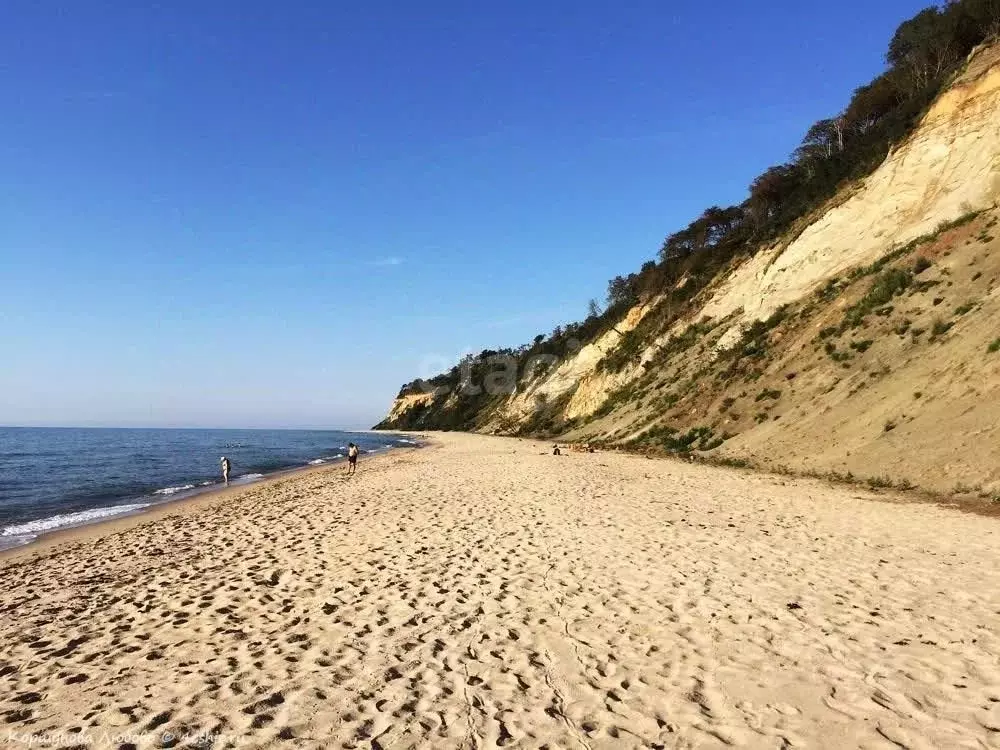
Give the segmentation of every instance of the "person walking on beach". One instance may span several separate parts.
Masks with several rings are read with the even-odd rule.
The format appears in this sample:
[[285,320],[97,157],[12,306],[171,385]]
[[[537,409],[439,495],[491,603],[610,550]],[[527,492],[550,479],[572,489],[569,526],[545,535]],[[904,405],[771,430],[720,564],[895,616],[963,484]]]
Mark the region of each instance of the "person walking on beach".
[[353,475],[356,471],[357,461],[359,453],[358,447],[353,443],[349,443],[348,448],[348,460],[349,464],[348,475]]
[[220,460],[223,478],[226,485],[228,486],[231,467],[231,462],[227,457],[223,456]]

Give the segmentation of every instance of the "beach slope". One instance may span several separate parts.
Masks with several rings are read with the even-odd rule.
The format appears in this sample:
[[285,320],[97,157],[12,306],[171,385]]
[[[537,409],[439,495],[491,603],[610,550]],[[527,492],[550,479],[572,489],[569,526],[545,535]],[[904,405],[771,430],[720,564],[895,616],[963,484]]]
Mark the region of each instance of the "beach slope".
[[521,440],[450,434],[433,437],[430,447],[363,463],[357,476],[347,481],[340,468],[297,476],[0,559],[0,743],[13,747],[57,741],[64,747],[300,747],[753,748],[1000,748],[1000,548],[997,521],[932,505],[878,500],[866,492],[615,453],[551,455],[545,445]]

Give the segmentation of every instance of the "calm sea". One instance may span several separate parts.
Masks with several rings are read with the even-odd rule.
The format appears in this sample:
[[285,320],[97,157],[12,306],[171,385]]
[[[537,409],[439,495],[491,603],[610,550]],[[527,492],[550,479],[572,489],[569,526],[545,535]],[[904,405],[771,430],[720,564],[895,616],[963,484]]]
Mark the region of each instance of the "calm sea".
[[231,484],[247,484],[279,470],[334,461],[345,456],[348,442],[354,442],[367,454],[407,444],[409,440],[398,435],[316,430],[101,429],[78,428],[0,428],[0,549],[28,543],[40,533],[138,511],[151,505],[209,489],[221,483],[220,457],[226,455],[232,463]]

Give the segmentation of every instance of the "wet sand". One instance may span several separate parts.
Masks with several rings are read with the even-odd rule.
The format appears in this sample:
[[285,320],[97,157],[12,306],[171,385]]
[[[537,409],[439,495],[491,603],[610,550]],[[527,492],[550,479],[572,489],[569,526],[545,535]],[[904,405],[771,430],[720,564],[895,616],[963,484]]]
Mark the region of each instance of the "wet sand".
[[343,467],[322,468],[83,530],[72,530],[0,560],[0,744],[99,747],[527,747],[1000,748],[1000,548],[997,521],[927,504],[883,503],[866,492],[670,461],[604,453],[551,456],[548,444],[445,433],[420,451],[400,451],[361,463],[357,476],[347,480]]

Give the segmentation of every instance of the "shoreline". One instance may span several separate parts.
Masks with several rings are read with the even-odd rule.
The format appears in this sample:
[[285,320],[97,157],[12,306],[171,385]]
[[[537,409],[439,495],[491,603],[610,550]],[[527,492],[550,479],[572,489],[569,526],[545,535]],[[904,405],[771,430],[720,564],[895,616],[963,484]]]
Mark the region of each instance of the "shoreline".
[[[341,469],[348,461],[344,457],[330,460],[322,464],[291,467],[275,471],[253,481],[226,486],[220,483],[194,489],[150,504],[143,508],[74,525],[39,532],[37,536],[29,542],[0,550],[0,563],[49,551],[60,544],[92,540],[124,531],[148,522],[153,522],[173,513],[181,512],[186,513],[215,501],[224,501],[250,490],[273,486],[289,479]],[[368,453],[365,463],[401,453],[408,453],[429,445],[424,435],[414,436],[414,443]]]

